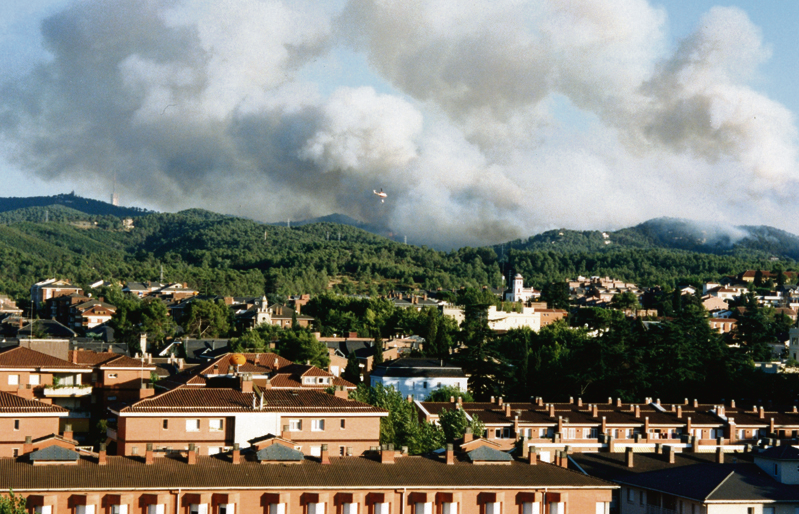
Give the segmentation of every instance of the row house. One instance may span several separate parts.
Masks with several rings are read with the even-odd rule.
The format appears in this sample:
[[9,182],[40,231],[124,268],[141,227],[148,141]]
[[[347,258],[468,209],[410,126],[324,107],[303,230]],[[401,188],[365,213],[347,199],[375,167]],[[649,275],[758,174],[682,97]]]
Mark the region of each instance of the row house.
[[223,455],[197,456],[194,447],[170,458],[153,458],[153,450],[146,450],[143,458],[106,455],[104,448],[93,455],[58,446],[42,448],[0,465],[0,482],[25,498],[29,509],[42,514],[97,514],[102,513],[149,514],[397,514],[607,514],[616,485],[556,465],[515,458],[483,447],[456,453],[452,447],[440,456],[409,456],[389,446],[360,458],[342,458],[329,455],[326,447],[318,458],[310,458],[274,439],[258,451],[235,449]]
[[45,302],[45,308],[50,318],[70,327],[70,312],[72,307],[91,300],[91,297],[86,295],[82,292],[78,292],[55,297],[50,299]]
[[387,416],[387,412],[372,406],[343,398],[347,391],[339,391],[334,395],[314,390],[253,389],[251,381],[242,376],[239,389],[184,386],[137,402],[117,410],[112,407],[109,411],[117,418],[116,425],[110,427],[108,435],[117,445],[117,455],[142,455],[148,444],[163,452],[185,450],[189,444],[194,444],[202,456],[223,452],[237,444],[243,448],[268,435],[280,435],[293,442],[297,450],[315,456],[319,455],[323,444],[329,445],[339,455],[349,454],[360,455],[371,447],[379,444],[381,418]]
[[28,399],[8,392],[0,391],[0,458],[18,457],[23,454],[27,444],[38,444],[55,434],[59,434],[60,421],[68,416],[69,412],[65,409],[47,402],[36,399]]
[[89,426],[92,386],[89,380],[92,371],[90,367],[62,359],[24,347],[20,346],[0,351],[0,390],[28,399],[39,399],[67,409],[69,413],[68,417],[62,421],[62,426],[67,423],[73,424],[76,432],[88,432]]
[[150,389],[151,373],[156,371],[157,367],[142,358],[138,359],[119,354],[113,353],[110,348],[105,352],[98,352],[90,350],[77,349],[69,351],[70,362],[91,368],[90,383],[93,387],[93,396],[92,403],[99,412],[105,414],[107,407],[118,402],[131,403],[142,399],[142,389]]
[[737,326],[737,320],[733,318],[716,318],[712,317],[708,319],[708,321],[711,329],[717,330],[720,334],[725,334],[734,332]]
[[296,364],[274,353],[266,352],[264,353],[226,353],[209,362],[184,371],[160,381],[157,385],[159,389],[173,389],[179,387],[213,387],[238,386],[241,375],[246,375],[248,380],[261,389],[306,389],[322,391],[332,386],[343,390],[354,390],[357,386],[331,373],[309,364]]
[[701,446],[712,447],[720,441],[734,445],[753,444],[768,438],[791,440],[799,437],[799,414],[794,406],[788,409],[768,409],[754,406],[750,409],[736,408],[734,400],[728,405],[700,404],[696,401],[677,404],[661,404],[659,400],[648,399],[642,404],[622,403],[619,399],[600,404],[584,404],[579,398],[576,402],[562,403],[544,403],[541,397],[532,402],[510,404],[502,401],[461,403],[453,397],[450,402],[415,402],[421,418],[435,423],[442,409],[462,408],[469,419],[476,417],[486,425],[486,438],[497,443],[503,449],[511,448],[523,437],[528,444],[570,445],[577,451],[594,451],[604,449],[614,452],[633,444],[644,444],[648,450],[653,451],[656,444],[689,446],[701,452]]

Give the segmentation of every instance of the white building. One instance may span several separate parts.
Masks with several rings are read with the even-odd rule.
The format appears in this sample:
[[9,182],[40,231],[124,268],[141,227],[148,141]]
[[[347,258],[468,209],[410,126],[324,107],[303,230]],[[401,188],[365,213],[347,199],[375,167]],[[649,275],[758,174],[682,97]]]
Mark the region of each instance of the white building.
[[505,294],[505,300],[515,302],[521,301],[522,302],[527,302],[533,299],[540,297],[540,293],[533,288],[523,288],[523,279],[522,275],[517,273],[513,279],[511,286],[511,290]]
[[535,307],[523,307],[521,313],[517,312],[512,312],[498,311],[494,305],[488,308],[487,319],[488,324],[491,329],[499,331],[505,331],[524,327],[528,327],[535,332],[539,331],[541,327],[541,314],[535,311]]
[[460,367],[452,365],[442,360],[417,358],[401,358],[378,365],[374,369],[371,374],[371,387],[379,383],[386,387],[393,387],[404,397],[411,396],[417,400],[424,401],[433,390],[446,386],[453,387],[466,391],[467,387],[467,377]]

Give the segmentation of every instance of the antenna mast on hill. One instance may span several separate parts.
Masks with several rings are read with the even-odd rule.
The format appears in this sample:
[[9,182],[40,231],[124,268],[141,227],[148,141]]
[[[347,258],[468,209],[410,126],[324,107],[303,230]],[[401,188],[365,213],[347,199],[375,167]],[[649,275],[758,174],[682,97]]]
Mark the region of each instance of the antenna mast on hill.
[[160,270],[160,278],[159,282],[162,283],[163,283],[163,266],[161,263]]
[[49,210],[47,209],[45,209],[45,223],[48,223],[49,221]]
[[112,205],[117,206],[119,205],[119,197],[117,193],[116,192],[116,172],[114,169],[113,178],[113,187],[112,191],[111,200]]
[[290,219],[291,218],[287,219],[287,228],[291,229],[289,228],[291,228],[290,223]]

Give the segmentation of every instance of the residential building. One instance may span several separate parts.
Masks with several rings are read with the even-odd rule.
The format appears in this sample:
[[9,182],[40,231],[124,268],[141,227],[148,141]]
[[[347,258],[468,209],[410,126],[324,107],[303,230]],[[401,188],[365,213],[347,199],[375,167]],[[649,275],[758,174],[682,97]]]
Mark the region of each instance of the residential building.
[[31,442],[55,434],[59,433],[60,420],[67,417],[69,413],[66,409],[37,399],[28,399],[9,392],[0,391],[0,458],[18,457],[23,454],[26,442],[30,437]]
[[517,273],[510,282],[511,289],[505,293],[505,301],[520,302],[525,303],[540,298],[540,292],[532,288],[525,288],[523,282],[523,278],[521,274]]
[[493,452],[484,448],[455,452],[451,449],[442,455],[409,456],[390,447],[359,458],[330,456],[327,449],[317,458],[310,458],[276,440],[257,451],[234,449],[224,455],[199,456],[192,450],[176,453],[170,458],[155,458],[152,451],[144,451],[144,458],[108,456],[105,450],[90,454],[59,446],[44,447],[0,466],[0,483],[26,498],[28,508],[47,514],[115,512],[158,514],[326,514],[517,514],[603,514],[608,512],[615,485],[559,466],[533,461],[533,465],[505,454],[502,460]]
[[109,428],[108,437],[117,442],[117,455],[143,455],[148,443],[161,451],[184,450],[193,443],[202,455],[212,455],[226,451],[236,444],[244,448],[269,435],[282,435],[284,439],[291,440],[296,449],[313,456],[318,456],[324,443],[335,449],[337,454],[343,455],[348,451],[356,456],[379,444],[380,418],[387,416],[387,412],[376,407],[346,399],[347,391],[336,391],[342,394],[332,395],[317,390],[299,389],[261,389],[253,385],[247,376],[241,376],[239,388],[181,387],[140,401],[118,410],[110,409],[117,419],[117,424]]
[[461,368],[441,360],[435,359],[411,358],[401,358],[378,365],[372,370],[370,381],[371,387],[381,383],[384,387],[393,387],[404,397],[410,396],[418,400],[424,400],[434,390],[443,387],[452,387],[465,391],[467,387],[467,377]]
[[487,322],[489,327],[493,330],[502,332],[525,327],[537,332],[541,329],[541,315],[534,307],[522,307],[522,312],[504,311],[497,310],[496,306],[489,306],[487,314]]
[[116,311],[116,307],[103,301],[102,297],[95,300],[91,299],[87,301],[77,304],[71,306],[69,310],[69,326],[74,328],[83,330],[90,329],[110,321]]
[[632,447],[624,453],[608,454],[586,453],[569,455],[569,466],[576,471],[621,485],[614,503],[615,511],[620,514],[680,513],[689,514],[724,514],[728,513],[793,514],[799,510],[799,482],[781,474],[782,468],[795,477],[799,451],[789,446],[778,446],[760,451],[750,452],[728,450],[718,447],[714,452],[700,453],[683,453],[669,448],[661,453],[634,453]]
[[34,307],[37,311],[42,307],[47,300],[56,297],[75,293],[79,294],[83,294],[83,290],[79,287],[73,286],[69,280],[51,278],[36,283],[31,286],[31,301]]
[[93,386],[93,403],[99,411],[105,414],[107,407],[118,402],[132,403],[141,399],[141,392],[143,388],[150,388],[151,380],[151,373],[156,371],[157,367],[143,358],[137,359],[107,351],[101,352],[77,349],[69,352],[69,361],[91,368],[90,382]]

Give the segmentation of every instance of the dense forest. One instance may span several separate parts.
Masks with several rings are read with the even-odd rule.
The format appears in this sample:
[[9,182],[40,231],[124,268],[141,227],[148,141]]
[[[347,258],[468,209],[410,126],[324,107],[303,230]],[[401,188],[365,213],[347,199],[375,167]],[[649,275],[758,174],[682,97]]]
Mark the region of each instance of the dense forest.
[[138,213],[132,229],[123,228],[122,217],[106,214],[90,214],[68,206],[28,207],[0,213],[0,291],[24,303],[31,284],[49,276],[68,278],[83,287],[97,280],[124,281],[159,280],[163,269],[163,281],[186,282],[203,294],[253,296],[266,293],[274,297],[305,293],[381,294],[393,290],[456,290],[463,287],[501,287],[508,272],[521,272],[527,286],[538,287],[576,275],[606,275],[647,286],[659,285],[670,289],[679,284],[712,280],[747,269],[796,269],[796,262],[789,258],[773,259],[763,252],[739,250],[721,254],[669,248],[652,245],[603,245],[603,234],[563,233],[571,243],[543,244],[544,233],[534,245],[509,244],[498,247],[462,248],[447,252],[395,242],[353,226],[327,222],[288,227],[271,225],[196,209],[173,213]]

